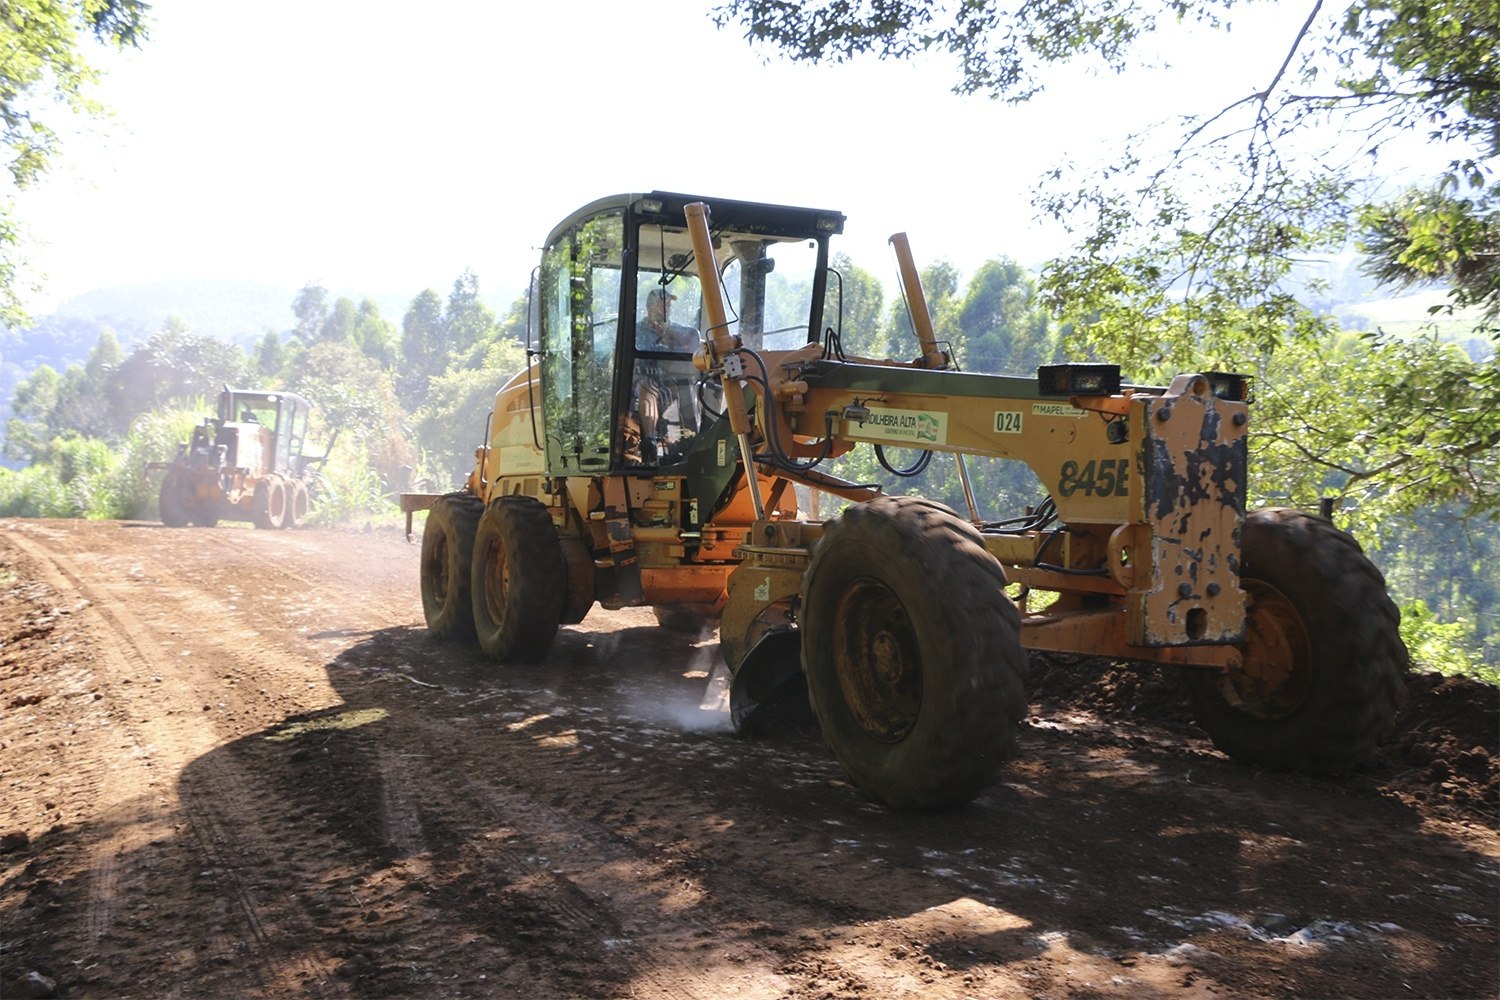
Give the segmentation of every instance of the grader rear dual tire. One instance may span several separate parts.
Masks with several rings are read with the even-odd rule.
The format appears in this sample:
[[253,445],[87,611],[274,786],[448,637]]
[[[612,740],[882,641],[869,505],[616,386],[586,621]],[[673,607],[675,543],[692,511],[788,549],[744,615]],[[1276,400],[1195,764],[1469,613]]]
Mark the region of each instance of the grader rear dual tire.
[[256,490],[253,500],[254,506],[253,523],[257,529],[281,529],[285,524],[288,506],[288,498],[285,484],[281,476],[269,476],[256,485]]
[[310,509],[310,500],[307,486],[301,479],[293,479],[286,482],[287,504],[283,527],[290,529],[298,527],[304,524]]
[[456,493],[437,498],[429,513],[423,533],[420,560],[420,587],[425,619],[430,632],[438,639],[465,638],[475,634],[470,589],[471,569],[477,526],[484,507],[479,499],[464,493]]
[[1241,763],[1324,775],[1346,771],[1388,736],[1406,697],[1405,676],[1409,666],[1408,653],[1399,636],[1399,612],[1387,593],[1384,579],[1353,538],[1326,521],[1292,509],[1275,508],[1249,513],[1242,534],[1241,580],[1250,598],[1243,665],[1232,671],[1184,670],[1181,676],[1196,719],[1220,750]]
[[1026,712],[1024,664],[1018,611],[1003,591],[1005,580],[1001,565],[984,549],[977,530],[944,505],[918,498],[884,497],[853,506],[825,527],[804,576],[801,620],[802,656],[810,701],[825,739],[853,784],[873,798],[894,808],[941,808],[966,803],[994,782],[1001,766],[1015,755],[1019,724]]

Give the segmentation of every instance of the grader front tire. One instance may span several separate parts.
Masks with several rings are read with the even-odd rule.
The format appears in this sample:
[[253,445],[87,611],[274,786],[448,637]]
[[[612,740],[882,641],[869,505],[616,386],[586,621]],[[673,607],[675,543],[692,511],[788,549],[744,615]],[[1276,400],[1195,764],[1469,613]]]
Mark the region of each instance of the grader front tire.
[[1277,769],[1329,775],[1347,770],[1389,734],[1404,700],[1408,653],[1399,636],[1399,612],[1387,594],[1384,578],[1351,537],[1328,522],[1292,509],[1252,511],[1243,528],[1241,578],[1250,600],[1243,664],[1233,671],[1185,670],[1181,676],[1196,718],[1218,748],[1237,761]]
[[884,497],[853,506],[825,527],[804,577],[801,625],[803,662],[810,700],[825,739],[853,784],[873,798],[895,808],[937,808],[964,804],[993,783],[1002,764],[1015,755],[1019,723],[1025,714],[1025,659],[1019,642],[1020,614],[1005,594],[1003,569],[984,549],[976,529],[947,508],[918,498]]
[[182,527],[188,525],[190,520],[190,511],[185,477],[175,470],[169,470],[163,480],[159,496],[159,511],[161,520],[164,525],[172,527]]
[[544,658],[559,628],[568,594],[568,577],[562,549],[548,510],[538,501],[526,496],[504,496],[491,503],[479,521],[471,570],[472,618],[481,649],[498,661],[535,662]]
[[463,638],[474,635],[470,589],[471,567],[478,521],[483,508],[478,498],[461,493],[445,495],[436,500],[429,513],[423,533],[420,560],[420,585],[425,618],[430,632],[438,639]]

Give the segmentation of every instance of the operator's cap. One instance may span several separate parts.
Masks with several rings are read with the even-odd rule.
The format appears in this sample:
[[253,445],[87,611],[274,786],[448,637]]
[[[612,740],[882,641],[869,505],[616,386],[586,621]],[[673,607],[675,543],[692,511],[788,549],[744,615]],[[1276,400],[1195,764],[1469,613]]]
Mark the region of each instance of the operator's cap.
[[676,300],[677,296],[671,293],[664,288],[659,287],[650,291],[647,297],[647,301],[648,305],[658,301],[669,301]]

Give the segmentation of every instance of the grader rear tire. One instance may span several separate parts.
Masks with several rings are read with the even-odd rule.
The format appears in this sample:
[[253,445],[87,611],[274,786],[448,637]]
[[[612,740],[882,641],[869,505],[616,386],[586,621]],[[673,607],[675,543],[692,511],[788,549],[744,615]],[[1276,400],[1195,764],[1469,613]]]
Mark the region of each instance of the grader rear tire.
[[308,490],[306,485],[300,478],[287,481],[288,500],[284,527],[288,529],[298,527],[304,523],[310,508],[310,502]]
[[1241,579],[1251,599],[1242,667],[1228,672],[1185,668],[1181,676],[1197,721],[1220,750],[1239,762],[1277,769],[1329,775],[1347,770],[1391,732],[1395,717],[1405,701],[1408,653],[1399,636],[1399,612],[1387,594],[1383,577],[1352,538],[1328,522],[1292,509],[1252,511],[1243,528]]
[[939,808],[964,804],[993,783],[1002,764],[1015,755],[1019,723],[1025,714],[1025,659],[1019,642],[1020,614],[1004,592],[1005,578],[999,563],[985,551],[977,531],[948,508],[919,498],[883,497],[853,506],[829,524],[813,550],[803,581],[802,656],[810,701],[827,742],[851,781],[867,795],[893,808]]
[[479,520],[471,569],[472,618],[480,646],[490,657],[503,662],[536,662],[544,659],[561,622],[568,593],[567,570],[557,533],[546,507],[532,497],[502,496],[489,505]]
[[279,529],[284,526],[287,510],[287,493],[283,480],[278,476],[270,476],[257,485],[254,499],[255,507],[253,523],[257,529]]
[[425,619],[430,632],[438,639],[465,638],[475,634],[470,593],[471,566],[478,521],[482,512],[482,502],[467,494],[459,493],[446,495],[436,500],[430,511],[423,531],[420,561],[420,586]]

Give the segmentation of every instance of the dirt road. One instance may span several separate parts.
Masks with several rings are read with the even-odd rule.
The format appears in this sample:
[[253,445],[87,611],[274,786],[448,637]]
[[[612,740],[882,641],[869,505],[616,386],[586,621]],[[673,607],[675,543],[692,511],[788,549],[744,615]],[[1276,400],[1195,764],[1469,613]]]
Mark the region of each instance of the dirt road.
[[718,644],[658,630],[649,611],[599,612],[563,632],[546,667],[508,670],[425,633],[417,591],[417,550],[398,535],[23,520],[0,523],[0,996],[132,997],[1143,998],[1272,997],[1495,997],[1500,989],[1500,853],[1495,796],[1495,689],[1418,678],[1406,735],[1363,773],[1336,782],[1247,770],[1219,757],[1182,716],[1161,677],[1038,662],[1022,757],[973,806],[942,814],[891,814],[858,798],[813,736],[744,741],[697,705]]

